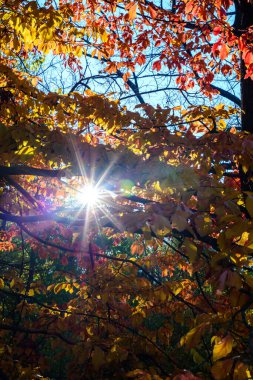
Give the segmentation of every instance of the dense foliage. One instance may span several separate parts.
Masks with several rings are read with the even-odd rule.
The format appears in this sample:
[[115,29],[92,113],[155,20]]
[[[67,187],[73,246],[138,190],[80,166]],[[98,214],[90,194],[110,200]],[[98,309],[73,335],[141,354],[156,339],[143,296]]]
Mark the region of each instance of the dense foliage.
[[[253,378],[253,222],[253,134],[253,26],[253,4],[251,0],[176,0],[169,2],[140,0],[46,1],[0,0],[0,250],[0,342],[0,379],[123,379],[170,380],[224,379],[243,380]],[[94,186],[89,193],[87,183]]]

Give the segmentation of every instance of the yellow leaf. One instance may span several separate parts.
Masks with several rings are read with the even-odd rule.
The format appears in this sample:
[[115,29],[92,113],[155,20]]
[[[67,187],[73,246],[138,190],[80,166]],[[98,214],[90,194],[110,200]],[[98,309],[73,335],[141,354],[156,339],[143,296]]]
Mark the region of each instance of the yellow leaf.
[[219,120],[217,124],[220,129],[223,130],[226,128],[226,124],[225,120],[221,119],[222,120]]
[[185,345],[189,348],[192,348],[196,346],[199,342],[205,331],[209,326],[210,325],[209,322],[204,322],[202,323],[196,327],[190,330],[186,335],[181,338],[180,343],[181,346]]
[[90,326],[88,327],[86,327],[87,334],[88,333],[91,337],[93,334],[92,327]]
[[221,338],[216,336],[211,339],[215,342],[213,350],[213,361],[217,361],[217,360],[227,356],[232,350],[233,346],[233,338],[228,333],[228,335],[221,339]]
[[136,370],[131,371],[126,374],[127,377],[130,378],[146,380],[150,380],[152,379],[150,374],[143,370],[139,369],[134,369]]
[[1,290],[4,286],[4,283],[3,279],[0,278],[0,288]]
[[28,293],[28,296],[34,296],[34,290],[32,289],[30,289]]
[[159,290],[161,291],[157,292],[157,294],[162,302],[163,302],[167,299],[167,295],[163,290]]
[[83,52],[82,47],[80,46],[76,46],[74,51],[76,56],[80,58],[82,56]]
[[249,233],[245,231],[245,232],[242,233],[240,239],[235,243],[241,246],[245,246],[249,239]]
[[106,31],[104,30],[100,37],[101,37],[102,42],[107,42],[108,40],[108,35]]
[[64,284],[60,283],[61,284],[57,284],[54,288],[54,293],[57,294],[64,288]]
[[177,286],[173,287],[173,291],[174,295],[178,295],[183,289],[183,288],[180,283],[179,286]]

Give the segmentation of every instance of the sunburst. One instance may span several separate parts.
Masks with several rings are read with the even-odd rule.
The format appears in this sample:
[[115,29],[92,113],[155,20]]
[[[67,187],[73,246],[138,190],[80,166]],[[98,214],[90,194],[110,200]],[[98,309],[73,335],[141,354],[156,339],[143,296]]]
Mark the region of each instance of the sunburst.
[[93,207],[93,208],[97,206],[102,201],[104,193],[103,189],[99,188],[98,186],[94,185],[91,183],[87,183],[81,188],[77,191],[77,197],[76,195],[77,200],[82,206]]
[[[80,155],[79,150],[74,141],[72,141],[73,145],[73,150],[75,154],[78,167],[81,175],[80,175],[78,180],[79,184],[74,186],[71,198],[71,203],[75,205],[76,213],[71,215],[75,220],[82,219],[84,221],[82,233],[84,238],[88,236],[91,231],[101,231],[102,228],[106,226],[115,226],[120,232],[123,228],[121,218],[119,217],[122,207],[120,200],[125,193],[121,187],[121,182],[124,181],[124,177],[117,180],[116,187],[111,174],[112,170],[118,159],[120,159],[120,154],[116,159],[112,160],[102,172],[97,168],[95,162],[92,166],[91,160],[87,159],[85,162],[88,162],[87,167],[83,160]],[[96,176],[98,171],[100,171],[100,175]]]

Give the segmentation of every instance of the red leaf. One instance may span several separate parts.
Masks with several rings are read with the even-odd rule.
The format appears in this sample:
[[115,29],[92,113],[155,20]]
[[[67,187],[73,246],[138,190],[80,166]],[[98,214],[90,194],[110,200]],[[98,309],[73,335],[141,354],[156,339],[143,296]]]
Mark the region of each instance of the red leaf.
[[64,255],[61,259],[61,264],[64,265],[68,265],[68,258],[65,256]]
[[231,66],[226,64],[221,67],[221,71],[224,75],[231,74],[232,70]]
[[201,380],[200,377],[197,377],[190,372],[188,371],[184,371],[184,373],[179,374],[172,378],[174,379],[171,380]]
[[249,64],[253,63],[253,52],[249,50],[247,50],[244,55],[244,52],[243,54],[243,58],[245,62],[246,65],[251,65]]
[[153,63],[152,69],[155,70],[160,71],[161,69],[161,61],[157,61]]
[[241,36],[238,40],[238,46],[241,51],[243,51],[245,49],[246,43],[245,39]]
[[219,35],[221,32],[221,27],[215,27],[213,30],[213,34],[215,35]]
[[217,52],[219,45],[220,47],[221,42],[220,39],[215,43],[213,44],[212,48],[212,52],[215,56],[216,54],[216,50]]

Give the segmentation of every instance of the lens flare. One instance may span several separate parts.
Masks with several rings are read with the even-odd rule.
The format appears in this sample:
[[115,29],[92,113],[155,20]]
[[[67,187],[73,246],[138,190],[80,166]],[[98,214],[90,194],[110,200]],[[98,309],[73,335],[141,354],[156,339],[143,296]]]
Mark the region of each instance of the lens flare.
[[83,188],[79,190],[77,198],[78,198],[78,200],[81,204],[94,207],[95,206],[100,202],[101,194],[101,190],[97,187],[91,184],[85,184]]

